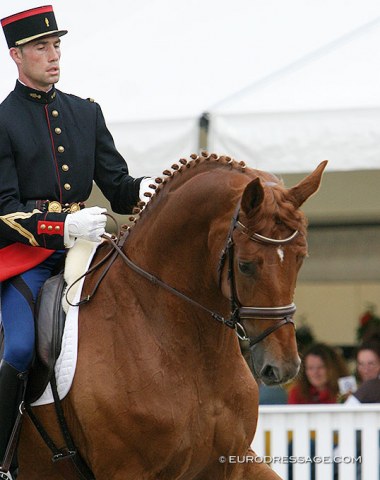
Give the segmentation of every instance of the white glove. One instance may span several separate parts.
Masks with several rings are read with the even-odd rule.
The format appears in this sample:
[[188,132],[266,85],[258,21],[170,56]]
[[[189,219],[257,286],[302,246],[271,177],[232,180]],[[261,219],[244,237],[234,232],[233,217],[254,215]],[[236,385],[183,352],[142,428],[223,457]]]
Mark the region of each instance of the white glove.
[[76,238],[80,238],[94,242],[101,242],[101,236],[105,233],[105,229],[107,218],[104,214],[108,211],[106,209],[95,206],[96,207],[85,208],[72,214],[67,214],[64,227],[64,245],[69,248],[73,246]]
[[[140,184],[139,191],[139,199],[147,204],[151,197],[155,192],[156,191],[148,186],[156,183],[155,182],[153,178],[149,177],[144,177],[146,178],[143,178]],[[147,195],[144,194],[149,194]]]

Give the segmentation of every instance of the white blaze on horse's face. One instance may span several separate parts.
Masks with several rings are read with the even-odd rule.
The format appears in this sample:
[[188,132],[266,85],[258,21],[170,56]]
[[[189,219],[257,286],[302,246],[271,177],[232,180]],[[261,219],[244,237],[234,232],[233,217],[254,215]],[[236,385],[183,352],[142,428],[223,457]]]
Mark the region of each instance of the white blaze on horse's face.
[[282,247],[278,247],[277,249],[277,253],[279,257],[281,263],[283,263],[285,254],[284,253],[284,249],[283,251]]

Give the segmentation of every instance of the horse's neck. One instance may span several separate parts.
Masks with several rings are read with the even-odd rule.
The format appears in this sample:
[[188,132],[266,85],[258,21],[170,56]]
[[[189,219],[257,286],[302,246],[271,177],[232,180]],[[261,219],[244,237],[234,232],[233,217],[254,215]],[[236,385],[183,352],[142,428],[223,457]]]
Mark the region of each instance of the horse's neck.
[[237,182],[226,177],[226,172],[213,172],[211,176],[209,172],[203,172],[195,178],[183,183],[177,182],[157,204],[154,208],[149,208],[132,230],[126,250],[142,267],[175,288],[209,307],[224,312],[229,305],[228,301],[222,297],[218,283],[218,262],[226,237],[230,222],[241,188]]
[[[152,267],[156,267],[161,271],[171,262],[182,268],[178,272],[179,276],[183,272],[200,275],[211,267],[209,263],[214,256],[212,250],[221,249],[233,212],[241,191],[241,180],[234,183],[227,175],[225,171],[214,171],[202,171],[197,175],[186,180],[172,181],[172,188],[165,189],[161,194],[163,198],[154,199],[131,232],[130,246],[127,248],[132,252],[138,252],[144,262]],[[210,241],[214,231],[217,231],[221,241]]]

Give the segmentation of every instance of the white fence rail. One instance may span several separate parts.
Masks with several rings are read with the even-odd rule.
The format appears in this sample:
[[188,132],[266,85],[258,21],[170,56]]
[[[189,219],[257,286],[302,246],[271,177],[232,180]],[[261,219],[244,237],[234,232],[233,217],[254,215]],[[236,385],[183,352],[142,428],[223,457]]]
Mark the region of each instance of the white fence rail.
[[276,405],[260,406],[257,431],[252,446],[255,452],[262,457],[262,461],[270,462],[273,469],[285,480],[380,480],[380,404],[364,404],[355,406],[343,405]]

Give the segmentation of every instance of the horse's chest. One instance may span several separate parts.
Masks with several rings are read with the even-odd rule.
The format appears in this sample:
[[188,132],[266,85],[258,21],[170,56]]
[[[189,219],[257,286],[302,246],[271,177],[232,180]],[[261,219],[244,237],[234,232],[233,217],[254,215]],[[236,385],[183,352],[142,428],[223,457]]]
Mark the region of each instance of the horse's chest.
[[203,452],[206,456],[212,452],[219,451],[220,455],[229,453],[232,445],[236,446],[251,442],[256,428],[257,418],[257,387],[250,376],[249,381],[244,384],[244,389],[240,384],[233,385],[222,392],[218,390],[212,394],[208,391],[203,392],[198,390],[198,394],[186,396],[189,401],[187,411],[182,407],[177,410],[177,420],[176,424],[179,429],[178,434],[182,437],[182,442],[187,439],[187,446],[193,453],[197,451]]

